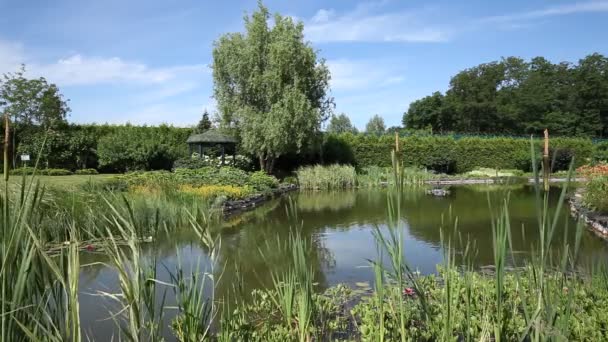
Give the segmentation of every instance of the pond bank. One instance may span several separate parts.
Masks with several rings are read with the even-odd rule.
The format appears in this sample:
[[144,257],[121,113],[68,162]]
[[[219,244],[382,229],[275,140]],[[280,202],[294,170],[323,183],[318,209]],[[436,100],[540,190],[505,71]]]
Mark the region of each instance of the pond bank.
[[258,205],[283,194],[289,192],[293,191],[298,189],[298,186],[294,184],[281,184],[277,189],[273,189],[268,193],[261,193],[252,195],[240,200],[229,200],[225,202],[222,207],[222,211],[224,216],[228,216],[244,211],[257,207]]
[[583,200],[583,195],[582,190],[578,189],[575,193],[569,200],[571,215],[576,218],[581,218],[594,233],[605,240],[608,240],[608,215],[598,213],[591,210],[584,205]]
[[[428,180],[424,181],[425,184],[438,185],[462,185],[485,184],[491,184],[504,183],[508,177],[504,178],[471,179],[464,178],[462,179],[448,179]],[[549,181],[551,183],[560,183],[565,182],[569,179],[565,178],[550,178]],[[581,182],[586,181],[586,178],[573,178],[570,182]],[[528,178],[527,181],[528,183],[532,184],[536,182],[535,178]]]

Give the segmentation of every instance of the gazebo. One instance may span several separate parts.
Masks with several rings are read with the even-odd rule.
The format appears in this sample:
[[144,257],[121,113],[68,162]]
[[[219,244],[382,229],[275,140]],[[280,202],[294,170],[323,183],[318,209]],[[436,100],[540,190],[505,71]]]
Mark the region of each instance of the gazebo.
[[191,156],[195,152],[199,154],[202,157],[207,149],[216,148],[218,145],[220,148],[222,164],[225,162],[225,153],[231,153],[233,156],[233,163],[236,153],[236,146],[237,140],[233,137],[222,134],[213,128],[202,133],[191,135],[187,140],[189,147],[189,153]]

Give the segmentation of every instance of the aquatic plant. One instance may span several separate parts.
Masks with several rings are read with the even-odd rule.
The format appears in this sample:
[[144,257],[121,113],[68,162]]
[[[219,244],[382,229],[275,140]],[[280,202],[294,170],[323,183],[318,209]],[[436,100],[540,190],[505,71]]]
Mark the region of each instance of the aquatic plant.
[[305,189],[322,190],[351,188],[356,186],[356,177],[357,179],[355,168],[349,165],[341,165],[335,164],[333,165],[325,166],[319,165],[303,167],[296,171],[300,188]]

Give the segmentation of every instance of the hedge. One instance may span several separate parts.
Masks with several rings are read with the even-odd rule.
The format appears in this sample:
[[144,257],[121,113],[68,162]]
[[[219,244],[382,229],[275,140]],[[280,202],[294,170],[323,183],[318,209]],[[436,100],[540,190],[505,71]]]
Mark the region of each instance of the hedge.
[[[474,137],[456,138],[452,136],[409,136],[400,138],[401,158],[405,165],[427,168],[438,172],[451,173],[463,173],[482,167],[504,169],[516,169],[524,171],[530,171],[532,167],[531,162],[530,141],[526,139],[501,137],[492,138]],[[359,168],[370,166],[391,166],[391,160],[390,153],[395,144],[395,137],[387,135],[379,136],[346,133],[338,135],[327,135],[323,147],[323,160],[324,164],[341,163],[353,164]],[[550,157],[553,162],[553,171],[567,169],[573,157],[575,161],[575,167],[588,163],[593,158],[594,146],[590,139],[580,138],[555,138],[550,140]],[[542,140],[534,139],[534,149],[539,158],[541,154]]]

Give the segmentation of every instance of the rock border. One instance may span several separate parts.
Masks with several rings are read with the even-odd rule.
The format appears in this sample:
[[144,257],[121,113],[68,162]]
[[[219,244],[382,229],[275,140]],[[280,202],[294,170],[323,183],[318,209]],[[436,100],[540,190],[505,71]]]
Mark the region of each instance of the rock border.
[[[479,179],[473,178],[465,179],[467,178],[459,179],[448,179],[428,180],[424,181],[425,184],[438,185],[458,185],[481,184],[503,184],[508,181],[508,177],[500,177],[498,178],[483,178]],[[565,178],[550,178],[549,181],[551,183],[560,183],[565,182],[569,179]],[[587,180],[584,178],[574,178],[569,181],[574,182],[583,182]],[[527,180],[528,184],[532,184],[536,182],[535,178],[528,178]],[[543,179],[540,179],[541,184]],[[518,178],[517,176],[512,178]]]
[[225,202],[222,206],[222,212],[224,216],[228,216],[252,209],[269,200],[288,192],[294,191],[298,189],[298,186],[294,184],[282,184],[277,188],[268,193],[260,193],[252,195],[240,200],[230,200]]
[[608,215],[603,215],[593,211],[586,207],[583,202],[583,191],[579,188],[574,194],[574,195],[569,198],[570,212],[573,217],[582,219],[586,224],[587,227],[598,236],[605,240],[608,240]]

